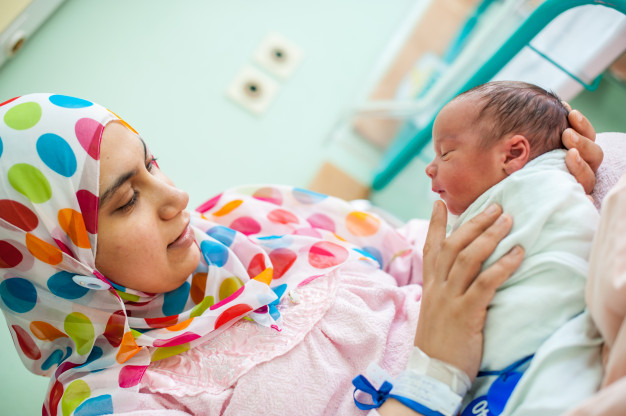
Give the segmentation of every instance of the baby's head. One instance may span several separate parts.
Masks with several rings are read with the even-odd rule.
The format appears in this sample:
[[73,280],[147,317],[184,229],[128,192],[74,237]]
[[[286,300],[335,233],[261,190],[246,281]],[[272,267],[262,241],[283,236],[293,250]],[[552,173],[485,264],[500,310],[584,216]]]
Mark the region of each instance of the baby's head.
[[433,191],[438,193],[446,203],[450,212],[457,215],[465,211],[476,198],[492,186],[524,166],[527,162],[544,153],[562,147],[561,135],[569,125],[567,119],[568,111],[556,95],[532,84],[510,81],[498,81],[480,85],[457,96],[440,111],[433,126],[433,143],[436,157],[426,168],[427,175],[431,178]]

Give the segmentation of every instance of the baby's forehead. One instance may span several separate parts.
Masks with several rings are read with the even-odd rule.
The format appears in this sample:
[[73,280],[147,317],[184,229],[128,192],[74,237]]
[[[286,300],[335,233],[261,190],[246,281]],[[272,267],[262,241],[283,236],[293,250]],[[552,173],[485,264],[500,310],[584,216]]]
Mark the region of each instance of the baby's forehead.
[[440,122],[447,122],[451,119],[462,119],[464,123],[472,124],[482,117],[481,114],[482,104],[483,98],[473,94],[466,94],[464,95],[455,97],[444,106],[437,117]]

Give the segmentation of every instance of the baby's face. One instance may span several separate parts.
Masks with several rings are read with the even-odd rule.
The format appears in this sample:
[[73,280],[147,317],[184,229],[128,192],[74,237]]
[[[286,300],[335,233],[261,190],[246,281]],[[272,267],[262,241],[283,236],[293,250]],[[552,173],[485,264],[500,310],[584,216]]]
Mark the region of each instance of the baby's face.
[[475,123],[478,115],[478,106],[474,99],[470,98],[454,99],[442,109],[436,118],[433,129],[433,143],[436,156],[426,168],[426,174],[431,178],[433,191],[439,194],[452,214],[458,215],[465,211],[476,198],[507,175],[501,170],[501,154],[498,143],[486,149],[478,147],[480,132]]
[[100,158],[98,229],[96,268],[108,278],[119,285],[149,293],[162,293],[178,288],[197,267],[200,257],[199,249],[189,226],[190,216],[186,209],[189,195],[177,188],[160,170],[141,139],[121,124],[115,122],[108,124],[103,133]]

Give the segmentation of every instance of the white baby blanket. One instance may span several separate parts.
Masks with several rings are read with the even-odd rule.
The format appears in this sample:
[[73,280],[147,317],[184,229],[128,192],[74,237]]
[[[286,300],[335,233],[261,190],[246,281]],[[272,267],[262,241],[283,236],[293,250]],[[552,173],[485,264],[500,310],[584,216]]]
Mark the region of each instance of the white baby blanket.
[[[524,167],[491,188],[478,198],[457,220],[453,228],[457,228],[493,203],[501,204],[505,213],[512,215],[514,223],[512,231],[502,241],[482,267],[488,267],[517,244],[525,248],[525,257],[521,266],[498,290],[489,308],[484,333],[484,352],[481,370],[500,370],[529,355],[537,353],[542,344],[561,327],[585,309],[584,293],[590,248],[598,220],[598,212],[581,187],[569,173],[564,162],[565,150],[556,150],[535,158]],[[466,398],[466,402],[485,393],[494,377],[479,377]]]

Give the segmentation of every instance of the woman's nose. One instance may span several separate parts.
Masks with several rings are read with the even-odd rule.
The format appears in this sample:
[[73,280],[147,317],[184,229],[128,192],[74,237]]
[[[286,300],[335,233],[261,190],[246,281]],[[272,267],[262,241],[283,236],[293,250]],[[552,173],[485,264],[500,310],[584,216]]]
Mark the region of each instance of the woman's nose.
[[159,215],[162,219],[167,220],[174,218],[183,210],[187,207],[189,201],[189,197],[188,193],[178,188],[171,184],[166,184],[160,191],[162,194],[162,199],[159,208]]
[[435,175],[436,171],[436,168],[434,164],[434,161],[432,161],[426,166],[425,170],[425,174],[426,173],[428,177],[432,179]]

